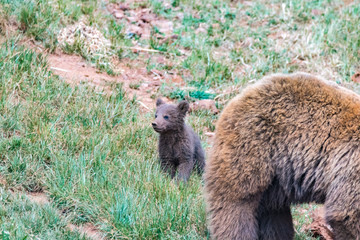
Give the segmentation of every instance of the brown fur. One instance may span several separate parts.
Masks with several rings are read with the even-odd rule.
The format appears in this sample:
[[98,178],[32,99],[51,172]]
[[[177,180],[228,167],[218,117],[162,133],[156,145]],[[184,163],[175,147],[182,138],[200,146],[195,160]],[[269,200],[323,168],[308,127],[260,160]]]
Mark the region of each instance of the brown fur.
[[333,228],[335,239],[360,239],[360,97],[351,91],[308,74],[299,73],[290,75],[274,75],[263,79],[259,83],[249,87],[230,102],[223,111],[217,123],[213,150],[205,171],[205,182],[207,209],[210,219],[210,229],[213,237],[220,240],[231,239],[283,239],[293,239],[294,233],[290,209],[290,204],[313,202],[325,204],[327,223]]
[[196,133],[191,128],[185,124],[184,119],[189,108],[189,103],[185,101],[181,101],[178,105],[167,104],[160,99],[158,99],[156,103],[157,108],[156,110],[155,119],[152,125],[155,131],[159,133],[159,143],[158,147],[161,166],[164,171],[169,173],[172,179],[174,178],[177,172],[177,178],[186,182],[189,178],[192,170],[195,166],[200,174],[203,172],[205,164],[205,157],[200,140]]

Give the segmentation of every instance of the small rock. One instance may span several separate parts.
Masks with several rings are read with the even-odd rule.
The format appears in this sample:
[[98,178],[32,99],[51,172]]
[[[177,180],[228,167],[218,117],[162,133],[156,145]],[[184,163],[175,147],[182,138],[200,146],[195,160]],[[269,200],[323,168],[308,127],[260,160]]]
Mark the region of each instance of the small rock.
[[129,21],[129,22],[134,23],[138,22],[138,18],[133,16],[129,16],[125,18]]
[[173,30],[173,23],[170,21],[163,19],[159,19],[151,22],[152,26],[157,27],[161,33],[168,34],[172,34]]
[[128,5],[123,3],[122,5],[121,2],[118,6],[119,9],[123,11],[125,11],[129,10],[129,6]]
[[215,30],[216,29],[220,28],[220,24],[219,23],[216,23],[212,24],[212,26]]
[[141,36],[143,32],[143,29],[140,27],[135,25],[131,25],[128,29],[127,32],[130,33],[131,33]]
[[114,15],[115,18],[118,19],[122,19],[124,16],[125,15],[121,12],[115,12]]
[[195,32],[196,34],[203,33],[207,33],[207,30],[201,27],[200,27],[196,29]]
[[148,23],[153,22],[151,21],[155,20],[156,16],[153,15],[155,14],[147,13],[145,14],[144,14],[140,17],[140,21],[141,19],[143,22]]
[[320,10],[314,9],[310,12],[314,15],[317,16],[322,14],[322,12]]

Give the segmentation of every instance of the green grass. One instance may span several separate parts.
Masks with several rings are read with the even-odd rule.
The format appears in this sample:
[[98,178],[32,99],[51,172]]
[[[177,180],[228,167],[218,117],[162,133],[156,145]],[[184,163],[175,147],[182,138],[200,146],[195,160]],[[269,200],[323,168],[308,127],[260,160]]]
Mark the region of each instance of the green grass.
[[[80,44],[69,46],[64,51],[82,56],[101,70],[115,75],[118,69],[111,68],[111,58],[122,61],[138,60],[149,73],[153,68],[163,72],[175,72],[184,79],[185,87],[163,83],[157,95],[178,99],[215,99],[219,109],[245,85],[271,73],[305,71],[321,75],[342,84],[349,84],[350,77],[358,70],[360,39],[358,28],[359,22],[360,3],[356,1],[349,7],[341,1],[277,1],[237,2],[213,0],[207,1],[195,1],[183,0],[166,2],[154,0],[128,4],[132,8],[148,7],[165,21],[172,21],[174,25],[173,34],[178,36],[168,41],[159,40],[159,29],[153,28],[151,38],[145,39],[127,34],[127,20],[117,20],[106,11],[105,1],[36,0],[0,0],[0,42],[4,42],[0,48],[0,175],[7,182],[1,187],[0,220],[1,228],[0,236],[4,239],[21,239],[38,237],[44,239],[78,239],[81,235],[68,231],[67,224],[93,223],[111,239],[208,239],[203,192],[203,183],[201,177],[194,174],[187,185],[177,185],[160,171],[157,159],[157,136],[150,126],[154,114],[141,112],[137,100],[127,97],[121,84],[111,85],[112,95],[97,91],[85,83],[72,87],[50,72],[46,56],[31,49],[23,42],[32,39],[50,53],[58,48],[57,35],[62,28],[76,23],[81,19],[88,25],[98,28],[111,43],[110,57],[104,60],[88,54]],[[187,121],[200,135],[203,145],[208,148],[205,132],[214,130],[217,116],[207,111],[197,111],[190,114]],[[14,194],[11,190],[22,193],[45,191],[51,200],[50,204],[42,206],[30,202],[24,195]],[[293,213],[296,224],[297,239],[311,239],[301,229],[309,220],[309,216],[294,207]],[[154,52],[133,52],[130,48],[134,46],[158,51]],[[172,64],[156,62],[159,55],[167,59]],[[141,79],[129,86],[135,90],[140,88]]]
[[[292,215],[294,219],[295,223],[295,229],[296,233],[295,240],[310,239],[315,239],[315,238],[309,238],[309,233],[306,233],[304,228],[302,227],[304,226],[308,226],[312,223],[312,219],[310,215],[308,213],[309,211],[313,211],[319,206],[312,204],[313,205],[304,204],[302,205],[298,205],[292,208]],[[321,238],[317,238],[316,239],[320,239]]]
[[194,176],[188,185],[176,185],[160,172],[156,159],[156,135],[150,125],[152,114],[140,115],[137,104],[126,98],[120,85],[113,90],[117,92],[110,96],[98,94],[91,88],[84,86],[72,88],[48,72],[45,58],[29,50],[8,43],[1,48],[0,57],[1,82],[0,123],[2,137],[0,141],[1,157],[1,174],[6,180],[8,186],[29,191],[40,191],[46,189],[55,206],[65,213],[69,222],[77,223],[92,222],[100,227],[109,237],[120,238],[128,237],[146,239],[169,239],[179,236],[196,239],[206,236],[205,216],[200,177]]
[[0,199],[1,203],[0,208],[0,229],[1,227],[0,237],[5,240],[10,239],[67,239],[81,239],[85,240],[86,238],[80,235],[80,233],[70,231],[67,225],[66,219],[62,218],[56,208],[47,204],[43,206],[39,206],[38,204],[32,203],[23,195],[15,194],[0,188]]

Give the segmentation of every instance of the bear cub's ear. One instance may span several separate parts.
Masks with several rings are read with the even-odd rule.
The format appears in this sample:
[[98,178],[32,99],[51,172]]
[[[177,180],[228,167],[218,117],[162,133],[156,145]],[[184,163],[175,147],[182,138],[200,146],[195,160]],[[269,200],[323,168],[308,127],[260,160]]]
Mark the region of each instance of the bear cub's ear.
[[185,115],[186,113],[189,109],[189,103],[186,101],[181,101],[178,105],[177,107],[179,111],[180,112]]
[[156,102],[156,105],[157,107],[163,104],[165,104],[165,102],[160,98],[158,98]]

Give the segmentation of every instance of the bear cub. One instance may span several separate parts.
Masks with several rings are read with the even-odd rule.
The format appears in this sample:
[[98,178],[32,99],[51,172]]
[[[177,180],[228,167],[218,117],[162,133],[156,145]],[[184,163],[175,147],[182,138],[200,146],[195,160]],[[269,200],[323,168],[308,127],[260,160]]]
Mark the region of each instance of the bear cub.
[[203,171],[205,166],[205,159],[204,152],[201,145],[200,140],[196,133],[190,127],[185,124],[184,119],[189,108],[189,103],[185,101],[181,101],[178,105],[166,104],[160,97],[156,102],[156,107],[155,121],[151,123],[153,128],[159,135],[159,141],[158,146],[161,168],[166,172],[170,174],[171,178],[174,178],[177,172],[176,179],[187,182],[194,167],[195,167],[200,175]]

